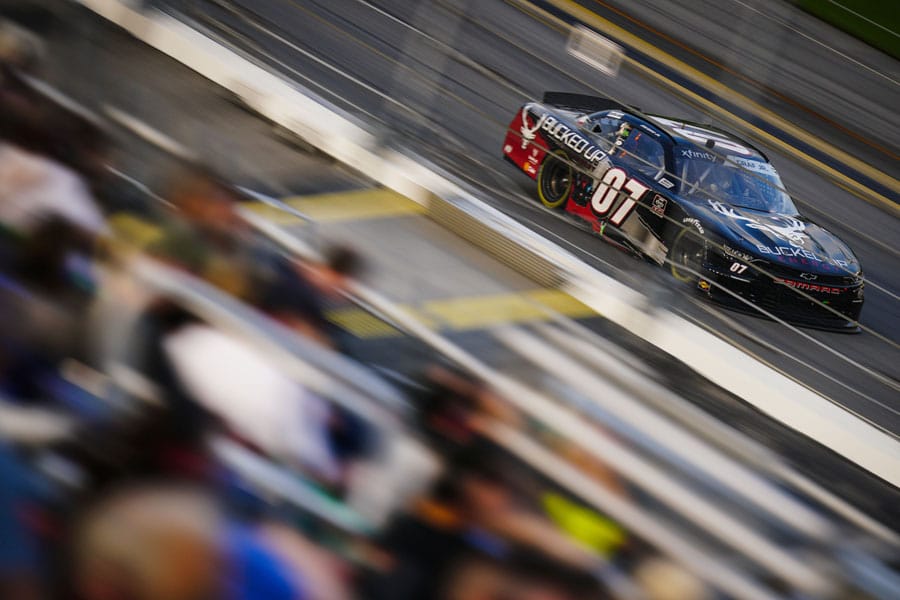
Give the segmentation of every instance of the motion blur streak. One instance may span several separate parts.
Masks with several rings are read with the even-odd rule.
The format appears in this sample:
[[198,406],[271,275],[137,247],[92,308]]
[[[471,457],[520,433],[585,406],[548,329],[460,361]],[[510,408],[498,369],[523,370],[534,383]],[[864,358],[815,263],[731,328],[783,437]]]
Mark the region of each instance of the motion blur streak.
[[[799,52],[796,66],[768,42],[789,35],[804,49],[850,58],[835,66],[848,85],[891,85],[874,55],[790,4],[743,8],[721,34],[736,40],[730,55],[676,32],[683,17],[707,32],[711,21],[703,13],[682,17],[663,28],[655,1],[564,4],[589,20],[604,19],[613,57],[571,56],[568,33],[586,25],[558,8],[562,2],[8,0],[0,5],[0,599],[710,600],[714,598],[894,598],[900,586],[896,216],[859,200],[815,172],[839,169],[851,156],[841,184],[881,194],[892,185],[880,148],[890,149],[891,117],[866,140],[872,117],[848,136],[844,114],[809,105],[842,127],[810,121],[800,102],[817,95],[821,59]],[[604,96],[661,113],[709,120],[707,105],[724,99],[706,95],[664,62],[671,55],[724,95],[764,108],[751,116],[730,106],[710,113],[767,141],[789,129],[773,158],[803,205],[847,240],[878,285],[871,285],[856,337],[801,329],[712,306],[670,278],[537,203],[531,190],[504,172],[500,154],[511,113],[548,89]],[[751,77],[737,63],[748,35],[758,36],[765,73]],[[814,91],[774,85],[767,71],[808,69]],[[801,280],[788,294],[836,288],[832,281]],[[707,72],[692,60],[698,53],[717,55],[722,72]],[[575,124],[558,131],[574,151],[585,150]],[[856,90],[832,89],[836,104],[857,97]],[[777,98],[793,98],[774,119]]]

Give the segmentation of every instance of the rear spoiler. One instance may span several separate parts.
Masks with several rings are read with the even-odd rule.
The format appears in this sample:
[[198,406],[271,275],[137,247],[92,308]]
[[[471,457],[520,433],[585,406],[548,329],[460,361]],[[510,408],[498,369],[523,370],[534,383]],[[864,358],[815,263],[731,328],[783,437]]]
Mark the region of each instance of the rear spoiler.
[[544,104],[559,108],[587,113],[591,113],[606,110],[611,110],[615,109],[628,111],[631,110],[640,110],[633,107],[627,106],[605,97],[587,95],[561,92],[545,92],[542,101]]

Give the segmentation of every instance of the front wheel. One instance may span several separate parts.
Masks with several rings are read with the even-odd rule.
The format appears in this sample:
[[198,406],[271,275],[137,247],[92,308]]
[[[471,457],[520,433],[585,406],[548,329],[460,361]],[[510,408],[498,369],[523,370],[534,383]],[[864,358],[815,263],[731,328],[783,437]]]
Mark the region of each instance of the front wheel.
[[668,255],[670,265],[673,276],[680,281],[688,283],[698,282],[701,278],[706,252],[706,241],[696,229],[688,226],[681,230],[676,236]]
[[552,209],[557,209],[563,206],[569,197],[573,186],[573,175],[572,168],[563,155],[548,155],[543,162],[537,176],[538,197],[543,205]]

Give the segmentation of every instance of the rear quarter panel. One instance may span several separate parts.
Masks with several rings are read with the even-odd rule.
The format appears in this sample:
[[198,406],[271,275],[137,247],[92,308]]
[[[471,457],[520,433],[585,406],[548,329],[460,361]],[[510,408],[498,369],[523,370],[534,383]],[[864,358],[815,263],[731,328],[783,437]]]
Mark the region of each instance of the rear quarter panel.
[[525,105],[517,111],[508,128],[504,141],[503,152],[505,157],[534,180],[537,176],[538,169],[552,146],[540,130],[541,122],[541,116],[532,113],[529,107],[534,105]]

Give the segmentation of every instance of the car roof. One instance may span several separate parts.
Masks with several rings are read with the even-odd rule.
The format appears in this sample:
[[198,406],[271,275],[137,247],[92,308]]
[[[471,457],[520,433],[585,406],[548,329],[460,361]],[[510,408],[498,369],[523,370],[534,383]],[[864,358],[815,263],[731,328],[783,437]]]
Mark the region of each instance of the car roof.
[[[652,114],[637,112],[627,107],[622,106],[609,109],[605,109],[592,114],[619,117],[624,117],[648,131],[652,131],[656,136],[658,131],[674,145],[691,147],[704,146],[711,140],[728,143],[719,145],[719,149],[727,150],[729,146],[739,148],[739,153],[751,158],[762,160],[769,164],[769,159],[761,150],[745,140],[729,132],[709,124],[702,124],[686,120]],[[578,113],[569,111],[574,116],[583,112]]]
[[663,116],[648,114],[648,120],[668,132],[676,144],[694,147],[704,145],[707,140],[725,140],[748,150],[750,155],[768,162],[767,156],[759,149],[747,141],[736,136],[729,132],[716,127],[710,124],[704,124]]

